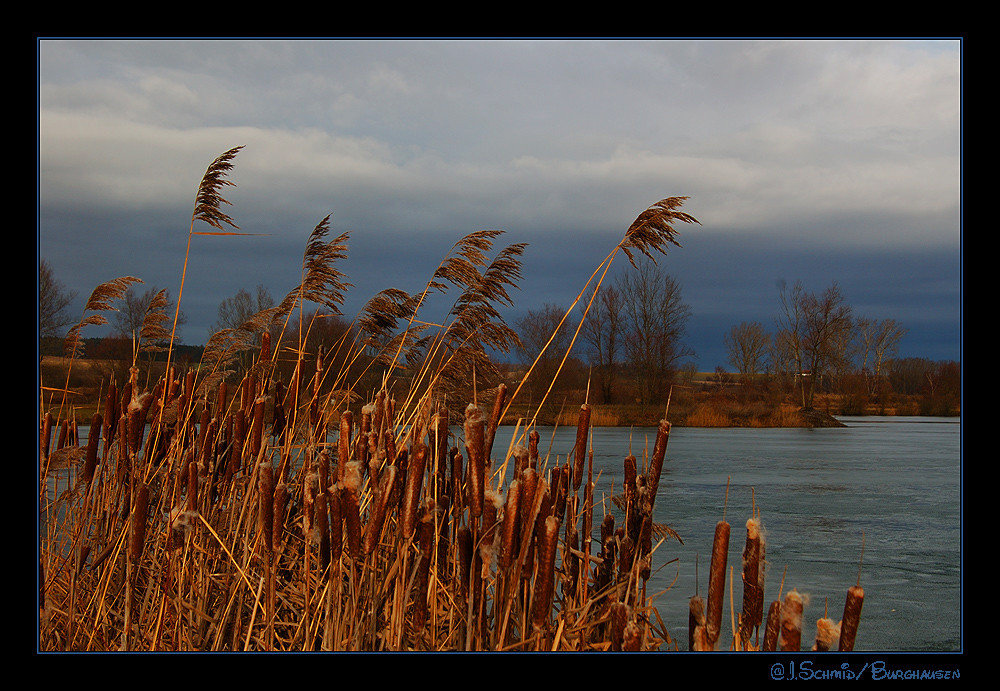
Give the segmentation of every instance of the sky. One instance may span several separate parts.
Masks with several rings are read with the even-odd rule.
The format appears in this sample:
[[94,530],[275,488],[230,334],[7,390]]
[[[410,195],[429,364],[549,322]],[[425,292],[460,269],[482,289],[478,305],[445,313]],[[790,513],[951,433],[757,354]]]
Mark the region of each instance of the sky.
[[[338,266],[352,285],[342,310],[350,318],[385,287],[419,292],[456,241],[473,230],[503,230],[496,247],[527,242],[515,305],[502,311],[508,324],[550,302],[567,308],[640,212],[665,197],[688,197],[682,208],[700,223],[678,225],[680,248],[670,247],[657,264],[678,282],[691,313],[684,341],[700,371],[730,368],[723,338],[732,326],[751,320],[773,330],[782,282],[819,293],[836,283],[856,316],[897,320],[907,329],[898,356],[962,360],[962,41],[957,39],[464,39],[38,39],[37,43],[37,124],[38,256],[78,298],[70,313],[81,315],[90,292],[104,281],[130,275],[178,296],[197,186],[214,158],[241,145],[223,195],[243,237],[193,237],[181,302],[184,344],[204,344],[223,299],[263,284],[277,301],[298,284],[307,236],[329,214],[332,235],[349,232],[349,256]],[[613,263],[612,275],[631,268],[623,255]],[[86,327],[83,337],[103,335],[99,327]]]

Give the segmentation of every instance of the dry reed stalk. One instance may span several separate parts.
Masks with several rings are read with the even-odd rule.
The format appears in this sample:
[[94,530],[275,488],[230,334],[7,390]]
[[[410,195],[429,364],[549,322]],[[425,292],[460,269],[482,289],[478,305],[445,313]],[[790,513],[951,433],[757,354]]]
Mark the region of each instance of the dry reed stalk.
[[258,478],[257,482],[258,496],[258,537],[265,562],[269,564],[273,548],[273,539],[274,529],[273,525],[274,489],[273,469],[269,460],[263,459],[258,462],[257,467]]
[[710,565],[709,586],[707,604],[707,631],[709,644],[713,649],[718,641],[721,630],[721,624],[730,532],[730,525],[725,520],[717,522]]
[[426,625],[428,613],[428,602],[430,578],[430,568],[434,553],[434,525],[432,512],[425,512],[421,520],[419,530],[419,550],[420,558],[416,570],[416,590],[414,599],[413,626],[416,631],[423,631]]
[[794,589],[786,595],[781,608],[780,621],[780,651],[785,652],[796,652],[801,650],[801,631],[803,610],[806,603],[804,597]]
[[859,585],[853,585],[848,590],[841,625],[838,650],[842,652],[853,652],[864,599],[864,589]]

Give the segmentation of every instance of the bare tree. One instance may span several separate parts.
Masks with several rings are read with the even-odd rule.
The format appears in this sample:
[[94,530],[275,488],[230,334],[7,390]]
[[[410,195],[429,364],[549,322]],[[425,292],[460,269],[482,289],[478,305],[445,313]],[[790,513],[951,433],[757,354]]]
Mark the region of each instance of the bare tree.
[[618,275],[616,286],[621,294],[624,330],[623,353],[636,383],[640,402],[645,404],[667,400],[668,386],[682,359],[693,353],[681,343],[690,314],[690,309],[682,300],[680,284],[656,265],[651,259],[637,265],[636,270]]
[[781,310],[777,319],[778,331],[776,338],[780,340],[781,347],[786,349],[795,364],[796,374],[800,382],[802,408],[812,409],[817,382],[827,373],[838,369],[845,354],[844,344],[848,339],[853,323],[851,308],[846,302],[836,282],[819,295],[806,291],[800,282],[796,282],[790,292],[783,283],[780,288]]
[[[169,291],[152,286],[141,294],[136,291],[134,286],[130,286],[120,300],[118,311],[113,313],[111,320],[111,324],[114,331],[127,339],[137,340],[142,334],[151,308],[161,311],[172,311],[175,303],[169,299]],[[155,342],[169,341],[169,332],[159,335]],[[182,311],[178,317],[178,327],[187,321]]]
[[771,337],[760,322],[744,322],[732,327],[724,339],[728,354],[730,364],[736,369],[744,383],[749,383],[757,375],[762,373],[766,367],[768,354],[771,346]]
[[[529,384],[530,389],[538,396],[555,380],[559,366],[570,344],[575,328],[568,320],[559,328],[560,321],[564,318],[566,311],[557,305],[547,302],[540,310],[529,310],[524,317],[516,321],[515,325],[520,341],[518,352],[523,363],[529,365],[535,361]],[[552,343],[545,348],[551,337]]]
[[615,395],[615,387],[617,372],[620,365],[623,333],[623,314],[621,292],[613,285],[607,285],[600,288],[595,297],[593,290],[586,296],[585,303],[592,303],[586,320],[581,331],[581,337],[589,349],[591,365],[596,369],[599,391],[604,403],[612,402]]
[[895,319],[876,320],[868,318],[859,318],[856,323],[855,331],[858,344],[860,367],[868,382],[868,393],[877,399],[880,394],[883,380],[883,369],[887,361],[898,352],[899,343],[908,331]]
[[68,291],[62,283],[55,278],[52,268],[45,259],[39,262],[38,297],[38,334],[40,338],[47,337],[60,337],[64,335],[63,330],[75,321],[74,317],[70,316],[67,311],[69,306],[77,296],[76,291]]
[[240,289],[235,295],[223,300],[218,307],[217,320],[209,329],[210,335],[224,329],[235,329],[242,326],[258,313],[275,306],[275,302],[269,291],[259,283],[253,295],[245,289]]

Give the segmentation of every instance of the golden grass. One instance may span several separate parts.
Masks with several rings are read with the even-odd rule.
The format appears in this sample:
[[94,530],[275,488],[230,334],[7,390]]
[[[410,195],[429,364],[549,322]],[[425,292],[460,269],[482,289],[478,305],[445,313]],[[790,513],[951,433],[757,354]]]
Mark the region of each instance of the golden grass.
[[[677,649],[645,589],[656,547],[677,534],[652,522],[658,472],[671,425],[662,420],[651,463],[625,457],[626,485],[613,502],[621,512],[597,515],[589,429],[615,415],[583,403],[559,419],[578,428],[572,466],[539,455],[535,418],[521,419],[511,440],[495,439],[496,429],[518,396],[497,383],[484,350],[509,347],[516,338],[495,309],[520,276],[521,245],[511,245],[489,260],[498,231],[471,233],[457,243],[418,296],[390,289],[376,295],[342,341],[313,353],[279,336],[308,300],[335,310],[348,286],[336,265],[346,254],[346,235],[328,240],[328,218],[311,232],[303,260],[303,279],[277,307],[213,338],[197,371],[169,369],[149,390],[141,385],[134,366],[127,382],[109,381],[85,447],[78,447],[74,418],[59,388],[40,390],[39,555],[39,651],[277,651],[638,650]],[[679,211],[682,198],[666,200],[643,212],[593,277],[605,274],[616,252],[661,252],[674,241],[673,221],[695,222]],[[188,252],[197,220],[219,229],[235,225],[220,205],[237,147],[215,160],[202,182],[188,238]],[[417,316],[428,291],[460,291],[444,322],[434,325]],[[127,277],[100,286],[87,310],[113,310],[111,298],[137,279]],[[291,352],[297,364],[290,382],[275,376],[278,351]],[[231,366],[260,334],[254,366],[238,375]],[[358,370],[380,369],[383,386],[359,391]],[[713,641],[718,634],[718,576],[714,574],[709,603]],[[147,336],[164,336],[162,304],[149,313]],[[104,318],[86,313],[67,339],[71,358],[81,329]],[[405,368],[410,386],[395,394],[388,387],[393,372]],[[593,545],[594,523],[600,526],[601,541]]]

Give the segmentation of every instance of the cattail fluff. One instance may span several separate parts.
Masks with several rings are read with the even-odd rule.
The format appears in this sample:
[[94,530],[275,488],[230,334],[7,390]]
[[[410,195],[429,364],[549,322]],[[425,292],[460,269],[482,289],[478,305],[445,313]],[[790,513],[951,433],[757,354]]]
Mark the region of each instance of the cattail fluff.
[[482,515],[483,509],[485,482],[485,468],[484,445],[485,423],[481,410],[471,403],[466,410],[465,430],[466,446],[468,457],[467,484],[468,504],[471,518],[477,518]]
[[842,652],[848,652],[853,651],[864,599],[864,590],[859,584],[849,588],[845,605],[841,626],[838,650]]
[[780,649],[784,652],[796,652],[801,650],[801,632],[803,609],[806,603],[805,598],[793,588],[786,596],[781,608],[781,626]]
[[707,630],[709,643],[713,650],[717,642],[721,631],[722,608],[724,595],[730,533],[730,525],[725,520],[717,522],[710,565],[708,598],[707,603]]
[[615,652],[622,652],[626,625],[630,618],[630,608],[624,603],[619,601],[613,603],[609,609],[610,636],[611,642],[611,650]]
[[836,645],[840,635],[840,626],[831,619],[825,617],[820,619],[816,623],[817,629],[815,642],[812,651],[824,652],[829,651]]
[[688,645],[689,651],[705,651],[710,649],[707,642],[705,611],[703,598],[699,595],[693,595],[689,602]]

